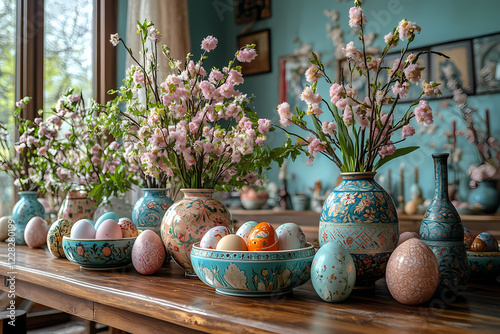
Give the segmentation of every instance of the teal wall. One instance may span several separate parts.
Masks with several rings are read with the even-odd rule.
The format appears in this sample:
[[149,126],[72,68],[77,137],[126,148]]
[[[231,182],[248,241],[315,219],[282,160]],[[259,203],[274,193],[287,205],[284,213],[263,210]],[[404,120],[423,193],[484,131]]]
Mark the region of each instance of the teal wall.
[[[344,42],[355,40],[357,36],[351,34],[348,24],[348,11],[353,3],[321,0],[308,1],[298,0],[272,0],[272,17],[258,22],[249,31],[271,28],[272,73],[248,76],[241,90],[256,97],[254,108],[263,117],[269,118],[276,124],[279,120],[275,109],[278,103],[278,61],[280,57],[292,54],[298,45],[293,42],[298,37],[305,43],[309,43],[327,60],[333,58],[334,45],[327,35],[326,25],[330,19],[322,13],[326,9],[335,9],[339,11],[341,27],[344,31]],[[368,19],[367,31],[379,32],[380,36],[375,44],[381,46],[383,42],[382,36],[391,31],[403,17],[422,26],[422,31],[417,37],[412,45],[416,47],[440,43],[492,33],[499,32],[498,15],[500,4],[497,0],[470,1],[466,0],[425,0],[417,1],[405,0],[383,1],[367,0],[363,7]],[[236,39],[246,25],[235,25],[232,5],[233,0],[206,1],[202,0],[188,0],[192,47],[193,53],[198,56],[201,39],[210,33],[219,39],[219,47],[216,59],[217,66],[222,66],[233,56],[236,46]],[[431,153],[442,152],[441,145],[444,141],[443,132],[450,129],[451,119],[457,119],[457,129],[466,127],[457,115],[452,113],[453,107],[442,110],[442,117],[435,116],[436,121],[440,126],[432,136],[427,135],[415,136],[406,141],[405,145],[421,145],[419,150],[406,157],[398,159],[379,169],[379,176],[386,176],[388,168],[392,169],[393,181],[393,189],[397,194],[400,164],[404,163],[407,200],[409,197],[409,186],[413,181],[414,165],[420,168],[420,184],[423,189],[425,198],[433,195],[433,170]],[[295,180],[290,183],[290,193],[307,192],[317,178],[326,186],[333,187],[339,172],[336,166],[325,158],[318,157],[310,167],[305,164],[306,157],[300,157],[297,161],[289,164],[288,175]],[[469,97],[470,104],[477,107],[483,112],[486,107],[490,109],[494,135],[500,138],[500,94]],[[465,151],[460,166],[465,172],[471,163],[476,162],[476,155],[473,147],[466,143],[465,138],[460,138],[460,146]],[[276,133],[270,136],[271,146],[282,144],[284,137],[282,133]],[[462,175],[462,200],[467,195],[468,175]],[[277,181],[278,170],[275,168],[267,174],[270,180]],[[440,109],[441,100],[431,102],[432,109]],[[330,77],[335,78],[336,64],[330,67]],[[324,87],[324,96],[328,96]]]

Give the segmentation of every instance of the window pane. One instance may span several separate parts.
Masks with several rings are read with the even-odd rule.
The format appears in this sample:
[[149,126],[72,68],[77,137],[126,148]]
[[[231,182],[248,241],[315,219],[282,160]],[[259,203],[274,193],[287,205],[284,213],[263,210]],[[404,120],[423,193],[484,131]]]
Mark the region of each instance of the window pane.
[[44,7],[44,80],[44,110],[49,110],[55,106],[60,95],[64,93],[70,88],[74,88],[76,93],[82,92],[87,102],[92,96],[92,41],[93,13],[92,0],[45,0]]
[[[8,124],[9,134],[9,138],[13,143],[14,137],[14,125],[13,114],[15,107],[15,48],[15,32],[16,23],[15,19],[16,11],[16,0],[2,0],[0,3],[0,122],[4,124]],[[0,212],[0,216],[11,215],[13,191],[13,180],[6,174],[2,172],[0,175]],[[3,155],[7,152],[1,152]]]

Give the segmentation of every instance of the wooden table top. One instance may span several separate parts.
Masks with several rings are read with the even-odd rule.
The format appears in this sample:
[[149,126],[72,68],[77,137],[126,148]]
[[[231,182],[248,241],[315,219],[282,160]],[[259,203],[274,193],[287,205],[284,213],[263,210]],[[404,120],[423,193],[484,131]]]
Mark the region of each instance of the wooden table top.
[[[8,265],[7,243],[0,243],[0,274],[6,276],[14,270],[16,281],[16,294],[39,303],[91,320],[134,333],[153,333],[201,331],[216,333],[260,333],[265,332],[288,333],[322,333],[339,332],[362,333],[417,333],[429,332],[452,333],[469,333],[477,331],[500,332],[500,285],[485,286],[479,285],[469,285],[460,298],[433,299],[428,304],[421,306],[406,306],[398,303],[390,295],[383,279],[378,281],[374,290],[356,290],[345,302],[334,304],[323,302],[315,293],[310,281],[289,295],[264,298],[233,297],[219,294],[196,278],[184,278],[182,270],[172,263],[167,265],[153,276],[142,276],[130,265],[123,269],[111,271],[91,271],[82,269],[67,260],[52,257],[45,248],[33,249],[20,245],[16,246],[16,267],[11,271]],[[7,291],[8,287],[2,286],[2,290]],[[446,305],[451,299],[454,303]]]

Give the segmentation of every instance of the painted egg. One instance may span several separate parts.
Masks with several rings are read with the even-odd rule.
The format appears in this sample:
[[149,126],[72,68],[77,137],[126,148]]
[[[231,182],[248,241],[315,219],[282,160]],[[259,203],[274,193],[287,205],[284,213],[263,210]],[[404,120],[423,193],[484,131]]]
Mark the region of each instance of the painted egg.
[[262,222],[255,226],[250,233],[247,240],[247,247],[249,251],[275,251],[279,250],[279,246],[278,237],[274,229],[270,224],[266,222]]
[[130,218],[120,218],[118,222],[118,224],[120,227],[122,231],[122,236],[123,238],[136,237],[139,235],[139,231],[138,231],[136,226],[132,221]]
[[216,226],[207,231],[200,241],[200,246],[201,248],[212,249],[216,249],[217,243],[225,236],[230,234],[230,231],[228,227],[224,226]]
[[411,232],[407,231],[400,234],[399,239],[397,246],[398,246],[404,242],[410,239],[415,238],[419,239],[419,234],[415,232]]
[[235,234],[229,234],[220,239],[216,246],[217,251],[218,250],[229,251],[247,251],[247,245],[243,239],[239,236]]
[[475,238],[473,234],[468,229],[464,227],[464,243],[465,247],[467,250],[470,249],[471,246]]
[[435,255],[426,243],[416,238],[412,238],[398,246],[391,255],[387,264],[386,273],[386,283],[391,294],[400,304],[413,305],[422,304],[430,299],[434,293],[439,283],[439,266]]
[[118,223],[119,219],[119,218],[117,214],[113,212],[108,212],[99,217],[95,223],[95,229],[97,230],[100,224],[106,220],[109,219],[111,219]]
[[246,243],[249,235],[252,230],[258,223],[255,221],[248,221],[243,224],[240,227],[237,231],[236,234],[243,238],[245,241]]
[[8,238],[8,230],[9,220],[12,217],[6,216],[0,218],[0,241],[3,241]]
[[162,266],[165,260],[166,252],[161,238],[152,230],[145,230],[139,235],[134,243],[132,250],[132,262],[135,269],[140,273],[144,275],[151,275],[158,271]]
[[96,231],[93,225],[86,219],[82,219],[74,223],[71,230],[71,238],[74,239],[95,239],[96,233]]
[[285,223],[276,228],[276,233],[278,237],[279,246],[279,250],[287,250],[304,248],[306,245],[306,237],[299,225],[292,223]]
[[24,232],[24,236],[26,244],[31,248],[36,248],[41,247],[45,244],[47,236],[48,229],[49,227],[46,222],[42,217],[36,216],[29,220],[27,224]]
[[101,240],[104,239],[113,239],[122,238],[122,231],[120,227],[116,221],[112,219],[107,219],[102,222],[101,223],[96,230],[95,239]]
[[316,292],[320,298],[327,302],[340,302],[349,297],[354,287],[356,279],[356,270],[353,258],[343,246],[336,242],[328,242],[318,250],[313,259],[311,269],[311,281]]
[[62,244],[63,238],[65,236],[69,237],[71,233],[72,224],[69,220],[65,219],[58,219],[51,225],[47,234],[47,246],[51,254],[56,257],[65,258],[66,256],[64,252]]
[[487,252],[498,251],[499,249],[498,243],[495,237],[490,234],[491,233],[485,232],[481,232],[483,233],[478,234],[472,243],[470,249],[471,251],[480,252]]

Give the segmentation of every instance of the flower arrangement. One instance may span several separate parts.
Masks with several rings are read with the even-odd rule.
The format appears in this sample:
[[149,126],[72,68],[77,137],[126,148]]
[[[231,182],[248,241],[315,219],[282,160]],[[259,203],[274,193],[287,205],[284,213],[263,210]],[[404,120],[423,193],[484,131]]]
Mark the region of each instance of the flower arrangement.
[[40,130],[35,122],[25,119],[21,115],[24,108],[32,100],[28,97],[26,97],[16,103],[16,107],[14,115],[15,124],[19,126],[19,139],[13,146],[10,139],[11,135],[5,124],[0,124],[0,169],[6,173],[14,180],[14,184],[22,191],[44,191],[43,185],[43,181],[47,168],[47,162],[38,155],[39,150],[37,137]]
[[[137,24],[142,43],[141,62],[117,34],[111,35],[111,44],[123,43],[135,63],[128,71],[122,87],[116,91],[117,97],[106,105],[106,114],[101,114],[98,121],[102,129],[123,140],[129,162],[137,165],[147,187],[165,187],[166,183],[175,181],[182,188],[214,188],[218,190],[227,190],[260,183],[262,171],[268,169],[274,154],[265,143],[267,134],[271,129],[271,120],[258,118],[257,114],[248,106],[250,98],[235,89],[244,82],[240,66],[235,66],[236,60],[249,63],[257,56],[254,45],[248,45],[238,50],[227,66],[221,69],[213,68],[208,75],[203,65],[208,53],[216,48],[218,41],[214,36],[207,36],[201,43],[202,55],[196,63],[191,59],[192,55],[188,54],[184,63],[170,56],[170,48],[162,46],[162,52],[169,60],[171,73],[162,82],[157,74],[158,44],[160,36],[152,22],[145,21]],[[123,102],[127,105],[121,110],[119,104]]]
[[[336,164],[342,172],[351,172],[374,171],[392,159],[410,153],[419,147],[415,146],[398,148],[395,146],[416,133],[410,122],[414,117],[417,122],[427,125],[433,124],[432,110],[427,101],[421,98],[440,94],[439,83],[422,81],[421,76],[423,68],[417,63],[422,51],[416,54],[408,52],[410,45],[421,28],[413,22],[403,19],[393,31],[384,37],[385,45],[380,57],[367,53],[365,40],[364,25],[367,21],[360,2],[356,0],[349,12],[349,25],[353,28],[359,28],[359,39],[361,43],[361,49],[357,48],[352,41],[341,50],[349,63],[349,74],[342,73],[339,83],[333,82],[325,71],[325,67],[314,53],[311,65],[305,74],[308,84],[300,95],[301,100],[307,104],[307,110],[290,110],[290,105],[286,101],[277,107],[280,118],[280,128],[286,131],[288,138],[284,146],[292,152],[296,150],[305,152],[309,158],[306,163],[311,164],[316,154],[322,154]],[[411,85],[420,85],[422,89],[420,95],[401,114],[396,107],[401,98],[406,97]],[[350,83],[355,72],[366,79],[368,86],[368,96],[364,97]],[[400,42],[404,42],[400,57],[395,60],[393,64],[383,64],[388,51],[397,46]],[[330,101],[325,100],[318,92],[318,86],[322,77],[329,86]],[[310,134],[306,137],[289,131],[285,128],[293,124]],[[330,116],[330,120],[321,121],[320,116],[325,112]],[[290,134],[298,137],[297,144],[292,144]],[[312,124],[306,121],[305,115],[311,116]],[[400,133],[399,140],[392,136],[396,133]]]

